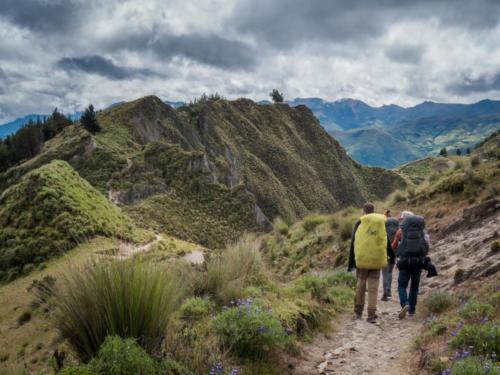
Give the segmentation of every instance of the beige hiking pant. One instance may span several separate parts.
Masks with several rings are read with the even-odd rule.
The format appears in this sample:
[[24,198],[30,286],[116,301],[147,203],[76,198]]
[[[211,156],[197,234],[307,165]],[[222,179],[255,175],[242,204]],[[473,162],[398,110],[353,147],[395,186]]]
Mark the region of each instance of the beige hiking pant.
[[355,312],[359,314],[363,313],[365,301],[365,294],[368,290],[368,308],[367,306],[368,315],[374,315],[376,311],[376,308],[378,296],[378,291],[380,276],[380,270],[356,269],[357,285],[355,299]]

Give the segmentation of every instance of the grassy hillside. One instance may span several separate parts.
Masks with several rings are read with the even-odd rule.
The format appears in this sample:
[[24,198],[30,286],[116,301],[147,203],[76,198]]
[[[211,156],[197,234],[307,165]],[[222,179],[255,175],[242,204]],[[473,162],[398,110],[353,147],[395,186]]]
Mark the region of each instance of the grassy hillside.
[[[403,185],[403,180],[395,174],[386,170],[363,167],[352,160],[340,146],[322,128],[309,110],[304,105],[294,108],[281,104],[263,106],[246,99],[229,101],[218,98],[206,98],[175,110],[156,97],[150,96],[127,103],[123,103],[97,113],[102,130],[94,135],[89,134],[77,124],[69,127],[45,144],[40,155],[0,174],[0,191],[18,182],[26,173],[55,159],[65,160],[84,178],[102,193],[117,203],[125,206],[140,225],[162,229],[168,233],[215,246],[220,246],[247,230],[253,230],[258,226],[267,230],[273,218],[279,215],[290,221],[303,216],[312,211],[328,212],[369,199],[381,199]],[[214,202],[223,202],[214,211]],[[216,239],[208,239],[206,234],[214,235]]]
[[393,168],[407,162],[415,160],[422,156],[420,152],[413,148],[410,143],[405,142],[398,139],[385,130],[378,128],[365,128],[365,129],[346,131],[331,131],[332,136],[339,140],[342,146],[346,148],[353,159],[365,165],[378,166],[388,168]]
[[72,169],[70,165],[63,161],[54,161],[28,173],[16,184],[4,191],[0,197],[0,267],[4,279],[11,279],[22,273],[26,273],[53,256],[62,252],[95,235],[115,236],[126,238],[132,238],[132,223],[121,211]]

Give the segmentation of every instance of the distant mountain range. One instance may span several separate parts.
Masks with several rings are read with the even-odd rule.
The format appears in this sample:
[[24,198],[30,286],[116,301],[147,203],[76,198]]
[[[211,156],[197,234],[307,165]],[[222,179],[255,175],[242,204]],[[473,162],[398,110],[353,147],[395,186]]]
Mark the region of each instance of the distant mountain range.
[[[25,116],[18,118],[8,123],[0,124],[0,139],[4,139],[9,135],[14,133],[23,126],[27,124],[31,121],[35,122],[39,119],[43,121],[43,120],[51,115],[47,114],[30,114]],[[83,112],[75,112],[75,113],[67,115],[74,121],[79,120]]]
[[[400,165],[438,152],[443,146],[454,150],[458,148],[464,150],[471,147],[494,131],[500,129],[500,101],[486,99],[473,104],[456,104],[438,103],[427,101],[412,107],[405,108],[394,104],[373,107],[360,100],[352,99],[343,99],[331,102],[318,98],[297,98],[286,102],[292,107],[302,104],[310,108],[325,129],[342,144],[356,161],[366,165],[393,168]],[[16,131],[31,119],[35,121],[38,116],[43,117],[48,115],[31,114],[0,126],[0,139]],[[186,104],[181,101],[163,101],[175,109]],[[79,119],[81,112],[70,115],[75,120]],[[108,106],[109,109],[124,102],[119,102]],[[259,104],[268,104],[270,101],[264,100]]]
[[344,146],[353,158],[362,164],[390,168],[430,155],[437,154],[443,146],[452,150],[470,148],[496,130],[500,129],[500,101],[485,100],[472,104],[454,104],[436,103],[427,101],[413,107],[406,108],[395,105],[386,105],[379,107],[372,107],[360,100],[346,99],[330,102],[317,98],[299,98],[287,102],[292,106],[303,104],[309,107],[320,121],[324,128]]

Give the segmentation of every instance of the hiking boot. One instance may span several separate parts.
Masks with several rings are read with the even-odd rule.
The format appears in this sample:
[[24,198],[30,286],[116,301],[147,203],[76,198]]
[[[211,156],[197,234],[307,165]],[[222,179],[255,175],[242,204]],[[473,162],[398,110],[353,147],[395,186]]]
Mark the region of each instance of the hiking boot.
[[366,321],[370,323],[376,323],[376,321],[378,317],[376,314],[371,314],[367,317]]
[[388,301],[388,296],[384,294],[381,299],[381,301]]
[[404,319],[406,316],[409,310],[409,305],[404,305],[399,313],[399,319]]
[[356,312],[353,317],[353,320],[360,320],[362,318],[362,314],[360,313],[358,313]]
[[414,317],[416,314],[416,312],[414,311],[409,311],[408,316],[410,317]]

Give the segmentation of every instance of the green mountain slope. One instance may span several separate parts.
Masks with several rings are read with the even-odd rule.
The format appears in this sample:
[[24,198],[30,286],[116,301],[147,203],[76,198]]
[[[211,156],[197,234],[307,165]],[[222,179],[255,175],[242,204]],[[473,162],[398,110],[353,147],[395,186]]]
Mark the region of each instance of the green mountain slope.
[[34,265],[26,266],[32,263],[38,264],[74,246],[79,242],[96,235],[114,236],[124,238],[132,238],[132,223],[120,210],[73,170],[71,166],[63,161],[54,161],[28,173],[16,184],[10,187],[0,195],[0,270],[5,278],[12,278],[18,275],[24,267],[25,273]]
[[364,167],[353,161],[339,144],[326,133],[310,110],[303,106],[292,108],[285,104],[263,106],[246,99],[231,101],[205,98],[193,104],[175,110],[156,97],[151,96],[121,104],[97,113],[102,131],[92,136],[77,124],[69,127],[45,145],[40,155],[0,175],[0,190],[18,182],[24,174],[55,159],[64,159],[84,178],[114,202],[123,206],[140,225],[215,247],[237,237],[246,229],[269,228],[271,220],[279,215],[291,221],[312,211],[328,212],[352,204],[360,204],[366,199],[381,199],[403,184],[403,180],[392,171]]
[[393,168],[404,163],[417,159],[423,155],[409,144],[396,138],[386,131],[379,128],[364,128],[364,129],[345,131],[332,131],[330,132],[348,151],[351,156],[357,161],[366,165],[379,166],[387,168]]

